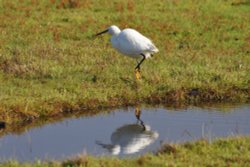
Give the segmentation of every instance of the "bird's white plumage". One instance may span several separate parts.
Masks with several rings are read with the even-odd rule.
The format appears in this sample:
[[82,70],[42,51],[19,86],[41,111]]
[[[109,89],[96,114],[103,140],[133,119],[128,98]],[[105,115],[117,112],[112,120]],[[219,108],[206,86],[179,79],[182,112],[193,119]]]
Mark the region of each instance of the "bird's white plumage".
[[145,130],[143,130],[141,125],[135,124],[128,124],[116,129],[116,131],[112,133],[111,138],[111,144],[106,144],[99,141],[95,143],[110,151],[113,155],[124,154],[132,154],[137,152],[143,149],[147,146],[154,142],[159,136],[158,132],[150,130],[150,128],[147,124]]
[[152,41],[135,30],[133,29],[128,28],[121,31],[117,26],[113,25],[114,26],[111,26],[107,29],[101,32],[96,34],[95,36],[98,36],[104,33],[108,33],[112,35],[111,40],[112,46],[119,52],[127,56],[137,59],[137,64],[135,68],[135,75],[137,80],[141,79],[140,71],[140,67],[142,63],[143,63],[145,59],[151,57],[151,55],[159,51],[156,47],[152,42]]
[[141,58],[141,54],[144,54],[146,58],[150,57],[151,54],[158,52],[158,50],[151,40],[147,38],[135,30],[133,29],[128,28],[121,31],[117,26],[110,26],[108,30],[108,33],[112,35],[111,40],[112,46],[118,51],[123,54],[133,58]]

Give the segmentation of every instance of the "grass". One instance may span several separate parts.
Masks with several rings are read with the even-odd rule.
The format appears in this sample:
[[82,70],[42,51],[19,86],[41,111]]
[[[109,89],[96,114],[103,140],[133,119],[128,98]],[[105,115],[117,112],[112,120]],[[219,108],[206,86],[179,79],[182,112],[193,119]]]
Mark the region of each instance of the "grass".
[[[245,102],[249,101],[250,87],[250,31],[250,6],[248,0],[217,0],[199,1],[195,0],[183,1],[165,1],[161,0],[149,1],[115,0],[113,4],[109,1],[57,0],[44,1],[32,0],[0,0],[0,96],[0,120],[10,123],[32,119],[48,117],[70,111],[95,109],[127,105],[132,105],[136,103],[186,103],[210,101],[220,101]],[[108,35],[94,40],[91,36],[113,24],[117,25],[121,28],[131,27],[136,29],[153,40],[160,52],[142,65],[143,80],[135,83],[134,73],[135,61],[121,55],[111,48]]]
[[250,137],[236,137],[238,138],[218,139],[210,144],[206,141],[202,140],[194,142],[190,142],[180,145],[163,145],[161,149],[155,154],[147,154],[136,158],[130,159],[119,159],[115,157],[111,158],[104,157],[98,158],[93,157],[86,155],[81,155],[67,160],[61,161],[40,162],[39,160],[33,163],[22,163],[15,161],[11,161],[0,164],[0,166],[8,166],[12,167],[19,166],[23,166],[27,167],[32,166],[63,166],[67,167],[78,166],[89,166],[93,167],[98,166],[106,166],[104,167],[113,166],[120,166],[124,167],[129,166],[190,166],[249,166],[250,160]]
[[[51,0],[47,1],[31,0],[0,0],[0,121],[15,125],[6,127],[11,131],[17,133],[25,130],[19,127],[27,124],[33,127],[32,120],[36,119],[40,123],[53,121],[54,117],[70,116],[72,112],[77,115],[80,110],[90,115],[95,114],[98,109],[143,103],[178,103],[185,104],[205,102],[249,102],[250,88],[250,0],[208,0],[204,1],[194,0],[157,0],[151,1],[115,0],[111,2],[106,0]],[[148,154],[134,159],[98,158],[84,155],[60,162],[56,161],[49,162],[21,163],[14,160],[0,164],[0,166],[126,166],[247,166],[250,162],[250,138],[220,139],[211,144],[203,141],[181,145],[164,145],[156,155]],[[150,60],[145,61],[142,66],[143,81],[136,82],[134,76],[135,61],[122,56],[111,48],[108,35],[94,40],[91,36],[113,24],[123,28],[129,27],[134,28],[152,39],[160,51]]]

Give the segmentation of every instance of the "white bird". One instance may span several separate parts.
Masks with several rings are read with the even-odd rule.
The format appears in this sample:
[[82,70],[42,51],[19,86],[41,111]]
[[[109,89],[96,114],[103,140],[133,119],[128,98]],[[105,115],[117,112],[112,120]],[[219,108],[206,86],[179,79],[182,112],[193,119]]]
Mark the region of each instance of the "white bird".
[[100,35],[104,33],[108,33],[108,34],[112,35],[111,40],[112,46],[119,52],[123,54],[132,58],[134,58],[137,60],[137,64],[135,68],[136,79],[140,79],[141,78],[140,73],[140,66],[143,62],[143,61],[159,51],[156,46],[152,43],[152,41],[135,30],[133,29],[127,28],[121,31],[117,26],[113,25],[107,29],[95,35],[96,36]]
[[99,141],[96,141],[96,143],[106,149],[114,155],[123,154],[132,154],[144,149],[147,146],[153,143],[159,136],[158,132],[154,131],[152,131],[148,125],[145,125],[145,130],[141,125],[135,124],[128,124],[116,129],[116,131],[112,133],[111,138],[111,144],[106,144]]

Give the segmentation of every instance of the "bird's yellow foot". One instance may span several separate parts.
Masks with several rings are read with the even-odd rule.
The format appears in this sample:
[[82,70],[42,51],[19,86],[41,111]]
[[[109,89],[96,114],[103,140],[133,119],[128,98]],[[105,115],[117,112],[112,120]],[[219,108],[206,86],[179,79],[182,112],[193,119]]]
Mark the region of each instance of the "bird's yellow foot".
[[135,115],[137,119],[140,119],[141,112],[140,107],[136,107],[135,111]]
[[135,75],[137,80],[140,80],[141,78],[140,70],[139,69],[135,69]]

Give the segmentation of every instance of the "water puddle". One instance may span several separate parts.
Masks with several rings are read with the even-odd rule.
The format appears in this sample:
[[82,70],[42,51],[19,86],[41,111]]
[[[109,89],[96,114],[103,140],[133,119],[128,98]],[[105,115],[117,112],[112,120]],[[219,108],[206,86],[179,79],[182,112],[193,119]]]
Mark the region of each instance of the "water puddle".
[[18,134],[10,133],[5,135],[0,138],[0,160],[3,161],[13,158],[21,161],[32,161],[38,159],[59,159],[83,153],[98,156],[106,155],[107,156],[118,156],[123,157],[140,155],[149,152],[153,152],[159,149],[162,143],[179,143],[204,138],[210,141],[218,137],[234,136],[239,135],[250,135],[250,105],[240,105],[242,106],[211,108],[188,107],[184,109],[167,109],[162,107],[154,108],[142,107],[141,109],[131,107],[124,109],[118,109],[113,112],[89,117],[69,118],[59,122],[47,124],[43,126],[32,128],[23,132]]

